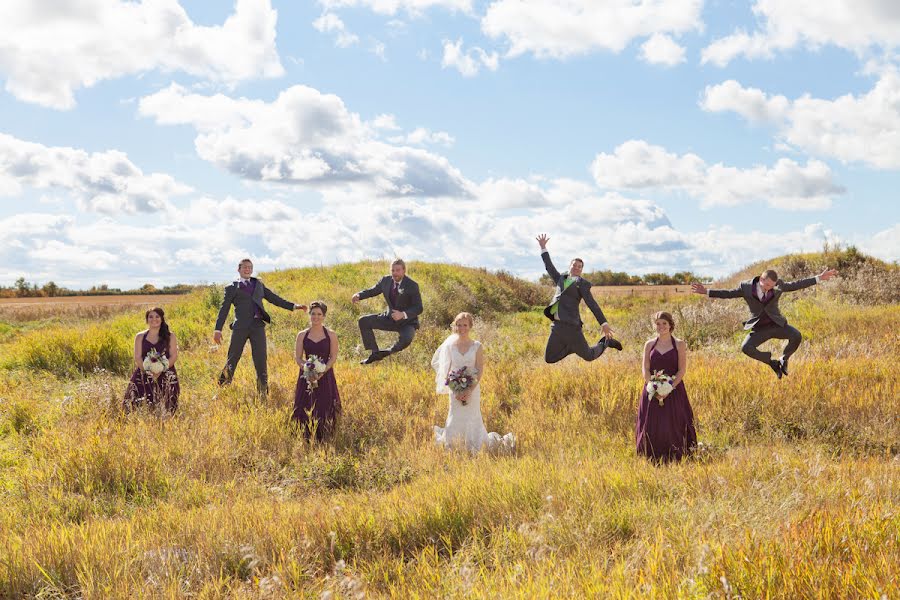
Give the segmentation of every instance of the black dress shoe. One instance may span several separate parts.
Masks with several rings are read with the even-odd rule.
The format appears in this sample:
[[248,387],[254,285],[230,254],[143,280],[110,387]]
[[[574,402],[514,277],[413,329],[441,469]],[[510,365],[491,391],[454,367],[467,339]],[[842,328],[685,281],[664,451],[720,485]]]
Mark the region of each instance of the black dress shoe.
[[360,362],[360,364],[371,364],[375,362],[379,361],[383,359],[391,353],[387,350],[378,350],[372,352],[368,357]]
[[769,363],[770,366],[776,374],[779,380],[783,375],[780,361],[774,360],[770,360]]
[[620,351],[624,350],[622,344],[617,340],[613,338],[607,338],[606,341],[606,346]]
[[780,362],[780,369],[784,376],[788,376],[788,359],[786,358],[782,358]]

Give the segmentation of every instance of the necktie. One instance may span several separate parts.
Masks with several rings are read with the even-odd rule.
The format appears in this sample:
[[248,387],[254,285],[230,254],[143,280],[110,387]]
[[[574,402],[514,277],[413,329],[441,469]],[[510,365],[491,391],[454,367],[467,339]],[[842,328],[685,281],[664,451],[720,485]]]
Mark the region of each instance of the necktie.
[[396,304],[398,293],[398,282],[394,281],[390,293],[390,300],[393,308]]
[[[567,277],[564,283],[563,291],[566,291],[571,284],[575,281],[575,278]],[[551,314],[556,315],[559,309],[559,300],[551,307],[550,312]]]

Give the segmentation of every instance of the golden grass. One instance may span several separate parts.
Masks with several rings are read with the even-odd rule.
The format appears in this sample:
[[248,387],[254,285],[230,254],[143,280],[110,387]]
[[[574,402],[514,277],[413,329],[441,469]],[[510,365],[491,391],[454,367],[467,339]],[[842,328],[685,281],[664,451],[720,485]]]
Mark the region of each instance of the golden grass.
[[[534,299],[547,290],[476,270],[438,265],[410,265],[425,292],[426,311],[444,316],[469,307],[482,315],[476,333],[486,344],[490,364],[483,385],[483,411],[488,430],[516,432],[520,444],[515,457],[450,455],[431,447],[431,425],[444,423],[447,399],[433,393],[429,356],[445,332],[429,314],[411,349],[371,368],[357,365],[355,319],[380,303],[351,307],[348,296],[387,269],[383,263],[269,273],[264,279],[284,297],[305,301],[323,297],[343,347],[337,370],[345,411],[334,443],[308,447],[288,424],[297,370],[291,357],[293,335],[303,325],[300,315],[278,311],[270,336],[270,397],[256,399],[249,350],[229,389],[212,385],[225,353],[208,340],[215,311],[215,291],[200,292],[169,307],[172,325],[184,343],[179,368],[183,392],[178,414],[170,419],[120,412],[132,335],[142,323],[136,311],[97,322],[68,316],[51,324],[31,323],[0,344],[0,597],[158,598],[432,597],[823,598],[900,596],[895,564],[900,553],[900,419],[895,378],[900,306],[852,307],[813,294],[786,306],[787,317],[807,335],[788,379],[778,382],[762,367],[739,354],[741,311],[699,298],[604,298],[602,306],[626,344],[626,351],[586,364],[574,357],[552,367],[540,361],[547,328]],[[649,336],[648,316],[660,308],[671,308],[692,348],[686,383],[704,446],[696,458],[677,465],[655,466],[634,456],[633,429],[640,382],[639,345]],[[504,297],[488,309],[484,299]]]

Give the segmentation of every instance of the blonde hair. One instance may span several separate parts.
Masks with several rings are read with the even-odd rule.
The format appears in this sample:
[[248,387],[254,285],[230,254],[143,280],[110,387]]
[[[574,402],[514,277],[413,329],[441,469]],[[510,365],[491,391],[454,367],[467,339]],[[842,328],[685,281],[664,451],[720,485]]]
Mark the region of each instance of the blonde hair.
[[458,323],[462,320],[468,320],[470,328],[474,328],[474,317],[471,313],[467,312],[461,312],[454,318],[451,325],[451,329],[454,333],[458,333]]

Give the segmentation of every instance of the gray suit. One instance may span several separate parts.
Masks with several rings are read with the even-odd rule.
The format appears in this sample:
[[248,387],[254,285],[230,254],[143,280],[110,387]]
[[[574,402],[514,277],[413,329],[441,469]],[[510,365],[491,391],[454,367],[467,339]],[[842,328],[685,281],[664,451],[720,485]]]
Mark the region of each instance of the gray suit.
[[758,346],[770,339],[782,339],[789,340],[783,351],[783,358],[787,359],[797,350],[802,340],[802,334],[795,328],[788,324],[779,307],[781,294],[810,287],[817,284],[817,278],[813,277],[790,282],[785,282],[779,279],[773,289],[771,298],[764,304],[754,292],[758,289],[760,276],[758,276],[750,280],[743,281],[735,289],[708,289],[708,297],[713,298],[743,298],[747,304],[751,315],[743,324],[745,329],[750,331],[742,343],[742,351],[750,357],[767,364],[772,360],[771,353],[758,350]]
[[[379,351],[373,330],[395,331],[399,333],[398,341],[388,350],[392,353],[401,351],[411,343],[419,326],[418,316],[423,312],[423,304],[418,284],[408,277],[404,277],[399,283],[397,296],[392,302],[391,291],[394,282],[392,276],[386,276],[373,286],[358,293],[360,300],[382,295],[387,303],[387,309],[379,314],[370,314],[362,316],[358,322],[364,347],[371,352]],[[407,318],[399,321],[394,321],[390,314],[394,309],[406,313]]]
[[257,387],[264,395],[267,391],[267,355],[265,331],[265,323],[271,323],[271,318],[263,306],[263,300],[290,311],[294,311],[294,304],[280,297],[264,286],[262,282],[256,278],[250,278],[255,285],[252,291],[252,295],[240,287],[241,280],[239,279],[226,286],[222,305],[219,311],[215,329],[220,332],[227,318],[231,306],[234,306],[235,319],[230,326],[232,333],[226,364],[219,378],[219,384],[224,385],[230,383],[247,341],[250,341],[252,357],[257,375]]
[[[544,311],[545,316],[553,322],[545,351],[545,362],[554,363],[573,353],[588,361],[596,360],[606,350],[604,339],[594,346],[589,346],[582,331],[583,322],[580,317],[580,304],[583,300],[601,325],[607,322],[605,316],[591,293],[591,283],[579,277],[566,288],[565,283],[569,273],[560,274],[551,261],[548,251],[544,250],[541,255],[548,275],[556,284],[556,290],[553,299]],[[554,305],[558,306],[556,314],[551,311]]]

